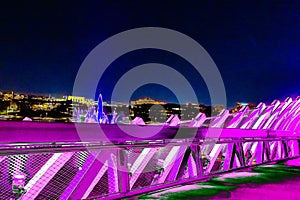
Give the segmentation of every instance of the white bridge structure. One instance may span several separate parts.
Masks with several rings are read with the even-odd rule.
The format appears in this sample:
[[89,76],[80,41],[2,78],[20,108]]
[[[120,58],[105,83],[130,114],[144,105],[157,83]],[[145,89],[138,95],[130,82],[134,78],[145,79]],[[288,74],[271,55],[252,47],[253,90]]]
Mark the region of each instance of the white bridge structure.
[[[138,125],[121,125],[58,123],[19,122],[0,122],[0,199],[18,198],[24,200],[43,199],[115,199],[128,197],[182,184],[187,184],[205,179],[219,174],[254,166],[299,157],[300,137],[300,98],[293,99],[289,98],[282,102],[276,100],[270,105],[260,104],[254,109],[249,109],[246,105],[237,113],[232,114],[226,109],[219,116],[208,118],[203,114],[199,114],[193,121],[181,122],[175,116],[169,119],[164,126]],[[27,192],[19,194],[11,192],[15,175],[24,175],[24,183],[19,185]]]

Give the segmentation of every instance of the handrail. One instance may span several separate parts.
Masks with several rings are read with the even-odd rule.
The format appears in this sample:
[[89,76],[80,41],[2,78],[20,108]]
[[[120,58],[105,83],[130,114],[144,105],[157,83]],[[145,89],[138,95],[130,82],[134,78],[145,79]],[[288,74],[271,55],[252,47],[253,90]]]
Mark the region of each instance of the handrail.
[[[198,139],[217,138],[227,138],[272,137],[276,136],[283,137],[299,137],[299,133],[290,131],[275,131],[267,129],[260,130],[229,128],[221,129],[223,128],[211,128],[203,127],[199,128],[181,127],[155,126],[147,125],[143,126],[133,125],[117,125],[74,123],[52,123],[30,122],[8,122],[0,121],[0,140],[2,144],[9,143],[48,143],[57,142],[55,143],[64,142],[96,142],[101,141],[105,143],[123,144],[127,141],[136,141],[169,139],[190,139],[194,138]],[[135,133],[138,132],[145,135],[145,137],[136,137],[129,133]],[[148,138],[147,135],[151,135]]]

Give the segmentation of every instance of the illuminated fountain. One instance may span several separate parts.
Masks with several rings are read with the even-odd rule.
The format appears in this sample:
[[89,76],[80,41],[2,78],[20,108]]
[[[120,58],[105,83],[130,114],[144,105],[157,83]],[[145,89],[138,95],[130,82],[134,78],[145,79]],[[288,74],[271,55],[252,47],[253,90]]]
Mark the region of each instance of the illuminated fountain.
[[99,94],[98,102],[98,106],[97,119],[98,123],[102,123],[102,121],[103,121],[105,117],[104,117],[105,115],[103,111],[103,101],[102,96],[103,95]]
[[103,107],[103,101],[102,96],[103,95],[99,94],[98,101],[97,109],[94,108],[96,107],[90,107],[92,108],[88,109],[86,113],[84,122],[86,123],[90,123],[107,124],[115,124],[118,116],[117,117],[117,113],[114,110],[112,114],[109,115],[105,114]]

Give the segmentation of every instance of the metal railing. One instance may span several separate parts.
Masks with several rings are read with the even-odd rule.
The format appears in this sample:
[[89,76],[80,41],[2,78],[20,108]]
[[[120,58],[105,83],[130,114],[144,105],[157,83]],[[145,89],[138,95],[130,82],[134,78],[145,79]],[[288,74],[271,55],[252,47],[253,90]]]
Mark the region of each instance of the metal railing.
[[[123,198],[173,186],[202,180],[217,174],[270,162],[299,157],[299,135],[294,132],[287,131],[253,130],[206,128],[197,129],[183,128],[186,137],[175,138],[179,128],[164,127],[159,134],[167,134],[165,138],[160,135],[160,139],[154,138],[150,140],[135,140],[131,137],[117,138],[111,137],[113,142],[105,143],[91,134],[90,141],[81,141],[76,139],[77,132],[74,124],[56,124],[57,126],[48,124],[27,122],[27,124],[17,124],[8,122],[0,128],[1,137],[4,141],[0,147],[0,167],[1,171],[0,178],[0,197],[4,199],[16,198],[17,193],[13,193],[12,187],[14,176],[19,175],[25,175],[23,186],[26,191],[20,199],[87,199],[104,198],[108,199]],[[115,125],[103,127],[113,129],[117,132],[121,130]],[[93,130],[90,125],[82,124],[86,130]],[[148,126],[144,128],[157,131],[156,127]],[[32,138],[33,142],[25,141],[21,138]],[[125,126],[134,131],[136,126]],[[51,133],[52,137],[43,136]],[[10,134],[3,135],[5,130]],[[43,134],[37,133],[44,130]],[[211,137],[216,135],[220,137]],[[26,137],[22,136],[26,133]]]

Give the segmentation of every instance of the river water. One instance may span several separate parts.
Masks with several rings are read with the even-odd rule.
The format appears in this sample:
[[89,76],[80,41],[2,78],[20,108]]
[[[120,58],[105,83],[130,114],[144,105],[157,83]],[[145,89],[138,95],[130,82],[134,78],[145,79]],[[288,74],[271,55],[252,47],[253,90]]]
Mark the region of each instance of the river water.
[[284,200],[300,200],[300,158],[288,161],[282,162],[272,165],[264,165],[255,168],[237,172],[233,172],[231,173],[212,178],[208,181],[195,184],[187,185],[141,196],[139,199],[164,199],[168,200],[183,199],[187,200],[192,199],[196,200],[201,199],[213,200],[218,199],[232,199],[236,200],[251,199],[251,200],[258,199],[264,199],[269,200],[273,199]]

